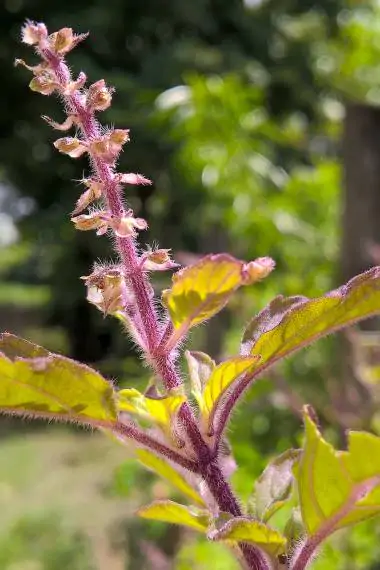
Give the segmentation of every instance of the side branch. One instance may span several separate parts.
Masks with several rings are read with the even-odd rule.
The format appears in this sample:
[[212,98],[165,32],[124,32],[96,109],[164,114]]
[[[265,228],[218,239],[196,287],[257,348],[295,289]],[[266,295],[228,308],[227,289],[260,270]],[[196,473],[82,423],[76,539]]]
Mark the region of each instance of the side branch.
[[165,457],[174,463],[194,473],[199,473],[199,468],[197,462],[189,459],[154,438],[148,434],[140,430],[135,424],[131,423],[126,424],[118,421],[114,424],[110,424],[108,428],[109,429],[118,436],[131,440],[151,450],[157,454]]

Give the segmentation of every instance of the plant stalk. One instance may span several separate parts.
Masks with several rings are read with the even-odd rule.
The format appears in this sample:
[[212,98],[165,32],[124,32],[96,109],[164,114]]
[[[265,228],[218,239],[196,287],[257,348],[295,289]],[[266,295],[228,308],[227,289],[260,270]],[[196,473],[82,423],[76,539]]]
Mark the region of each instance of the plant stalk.
[[[116,248],[120,256],[125,276],[129,280],[141,321],[146,345],[143,349],[148,361],[159,375],[168,391],[182,386],[182,381],[176,370],[171,352],[163,350],[161,341],[162,333],[158,318],[150,292],[150,286],[145,273],[141,268],[134,238],[115,236]],[[188,403],[184,403],[179,410],[179,418],[183,424],[196,456],[195,461],[190,460],[186,467],[194,472],[194,465],[197,465],[197,470],[204,480],[221,511],[238,517],[243,513],[229,485],[224,476],[215,456],[204,439],[198,427],[193,413]],[[98,179],[102,182],[107,203],[110,213],[116,217],[123,213],[124,209],[120,193],[120,189],[112,167],[100,157],[92,156],[92,163]],[[78,117],[81,130],[87,142],[99,138],[102,133],[92,111],[84,105],[78,91],[65,96],[69,111]],[[240,544],[241,553],[248,570],[270,570],[259,550],[249,544]],[[62,86],[67,86],[71,80],[70,72],[65,62],[47,49],[42,51],[43,57],[49,62]],[[119,423],[117,431],[122,435],[136,439],[130,432],[130,428]],[[185,466],[181,455],[181,462],[174,454],[171,459],[181,465]]]

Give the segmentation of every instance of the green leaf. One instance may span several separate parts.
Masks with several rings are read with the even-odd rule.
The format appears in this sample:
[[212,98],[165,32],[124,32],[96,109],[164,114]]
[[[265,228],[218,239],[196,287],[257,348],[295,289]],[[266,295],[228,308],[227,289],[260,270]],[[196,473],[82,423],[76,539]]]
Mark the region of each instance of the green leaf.
[[263,258],[247,263],[238,260],[227,254],[208,255],[197,263],[181,270],[173,275],[173,284],[172,288],[163,292],[163,303],[168,308],[175,330],[168,344],[176,343],[188,329],[205,321],[221,310],[226,304],[232,295],[240,286],[250,284],[266,276],[274,267],[273,261],[268,258]]
[[291,493],[294,478],[292,468],[300,453],[298,450],[288,450],[273,461],[269,463],[261,475],[256,482],[254,495],[255,509],[257,517],[265,522],[269,520],[271,516],[285,504]]
[[209,532],[208,535],[209,539],[218,541],[221,540],[243,542],[254,544],[272,556],[277,556],[285,552],[287,540],[277,531],[258,521],[251,520],[244,517],[235,517],[223,525],[220,529]]
[[280,296],[275,299],[249,323],[242,340],[242,354],[260,355],[261,359],[257,368],[258,374],[282,358],[306,346],[321,337],[380,312],[380,267],[375,267],[351,280],[345,285],[321,297],[313,299],[302,297],[295,297],[285,298]]
[[284,531],[284,535],[287,539],[288,545],[288,550],[292,550],[292,546],[296,544],[299,539],[305,534],[304,526],[302,522],[302,518],[301,511],[299,507],[294,507],[291,512],[290,516],[285,526]]
[[207,511],[199,509],[195,507],[189,507],[167,500],[154,501],[149,505],[138,510],[137,514],[143,518],[149,519],[186,526],[201,532],[206,532],[209,524],[209,515]]
[[234,382],[244,374],[251,371],[256,364],[259,357],[255,356],[253,357],[238,357],[229,359],[216,366],[213,371],[206,384],[203,391],[202,398],[201,412],[205,418],[213,417],[219,401]]
[[205,506],[203,500],[200,496],[189,484],[184,477],[173,468],[167,461],[146,450],[141,450],[141,449],[136,452],[139,460],[143,465],[171,483],[173,485],[181,492],[193,501],[202,506]]
[[187,361],[191,385],[192,389],[192,393],[197,401],[199,408],[202,409],[203,405],[203,398],[202,393],[205,385],[215,367],[215,363],[210,356],[202,352],[195,352],[186,351],[185,356]]
[[305,429],[306,435],[304,449],[299,464],[295,467],[294,472],[297,481],[300,504],[303,522],[309,535],[316,535],[325,538],[336,530],[359,522],[374,516],[380,513],[380,438],[371,434],[362,432],[353,432],[348,435],[348,451],[337,451],[328,443],[324,440],[317,427],[306,411],[305,416]]
[[[112,385],[97,372],[87,366],[56,354],[50,353],[38,346],[11,335],[2,335],[0,342],[0,347],[8,356],[0,354],[0,411],[45,417],[53,417],[87,423],[105,422],[116,421],[116,410]],[[18,349],[23,357],[16,356]]]

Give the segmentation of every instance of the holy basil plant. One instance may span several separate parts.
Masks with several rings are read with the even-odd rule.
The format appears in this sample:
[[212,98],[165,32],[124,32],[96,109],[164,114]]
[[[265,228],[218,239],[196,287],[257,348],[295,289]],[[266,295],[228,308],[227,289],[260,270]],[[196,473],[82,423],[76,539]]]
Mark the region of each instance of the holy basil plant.
[[[305,439],[302,449],[288,450],[269,464],[256,482],[249,504],[244,506],[231,489],[225,461],[225,429],[240,398],[258,377],[273,364],[326,335],[380,312],[380,268],[374,267],[341,287],[318,298],[278,296],[247,324],[238,353],[217,364],[206,353],[186,351],[187,375],[181,377],[179,363],[188,331],[219,313],[239,288],[252,286],[274,270],[274,262],[266,256],[246,263],[227,254],[209,255],[194,264],[179,270],[168,249],[150,248],[143,250],[137,244],[137,234],[147,228],[146,220],[136,217],[123,198],[123,188],[131,184],[150,184],[150,180],[139,174],[117,172],[117,159],[129,136],[129,130],[101,127],[96,114],[110,107],[113,91],[102,79],[86,87],[86,75],[82,72],[74,79],[64,57],[86,37],[66,28],[50,34],[44,24],[27,21],[21,34],[24,42],[34,47],[39,61],[32,65],[16,60],[34,74],[29,88],[44,95],[56,94],[63,101],[66,118],[61,124],[44,117],[53,128],[63,132],[74,128],[75,134],[57,139],[53,146],[73,159],[88,155],[89,172],[71,218],[76,230],[95,230],[97,235],[109,234],[117,256],[115,263],[97,263],[84,279],[88,300],[106,315],[116,316],[133,339],[155,378],[144,393],[131,386],[120,390],[93,369],[7,333],[0,337],[0,409],[5,413],[75,422],[104,430],[135,450],[136,458],[150,470],[171,483],[183,497],[183,504],[162,500],[140,508],[138,516],[188,527],[232,548],[245,568],[259,570],[285,569],[302,570],[310,565],[323,541],[338,530],[377,515],[380,509],[380,438],[366,432],[350,432],[346,451],[335,450],[322,436],[311,408],[304,408]],[[151,272],[175,270],[171,288],[163,291],[161,305],[156,301],[150,281]],[[275,514],[286,507],[291,514],[287,523],[278,529]]]

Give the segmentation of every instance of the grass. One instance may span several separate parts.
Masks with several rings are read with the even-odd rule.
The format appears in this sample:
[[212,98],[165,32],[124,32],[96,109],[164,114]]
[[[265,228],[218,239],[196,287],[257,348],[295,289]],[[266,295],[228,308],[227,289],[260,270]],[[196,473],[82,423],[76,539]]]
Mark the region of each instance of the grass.
[[[26,520],[35,521],[35,525],[41,525],[41,532],[46,532],[46,521],[54,520],[49,526],[56,524],[58,535],[66,534],[70,538],[80,536],[89,543],[89,551],[93,554],[95,568],[101,570],[125,570],[125,553],[114,551],[110,538],[110,530],[122,520],[128,519],[137,506],[136,498],[121,499],[109,491],[112,486],[113,472],[126,458],[126,450],[101,434],[70,431],[66,428],[52,426],[41,431],[3,438],[0,443],[0,545],[9,538],[14,543],[20,539],[14,532],[25,533]],[[25,540],[18,551],[10,553],[9,570],[19,568],[16,563],[34,556],[32,543]],[[42,565],[40,570],[53,570],[53,566]],[[25,524],[20,526],[22,520]]]

